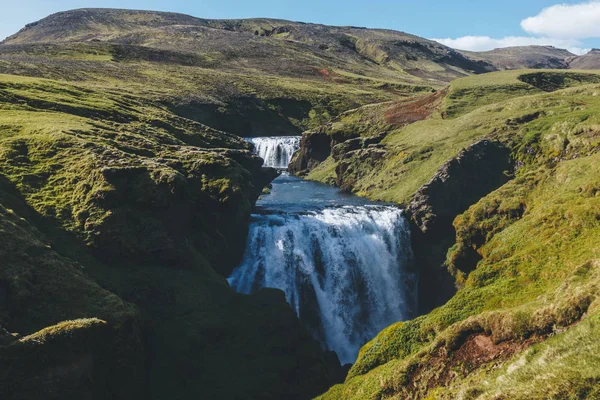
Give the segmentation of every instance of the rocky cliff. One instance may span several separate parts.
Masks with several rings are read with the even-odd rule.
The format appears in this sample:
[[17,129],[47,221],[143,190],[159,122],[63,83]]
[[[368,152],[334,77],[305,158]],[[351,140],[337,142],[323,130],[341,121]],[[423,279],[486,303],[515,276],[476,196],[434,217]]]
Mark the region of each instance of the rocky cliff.
[[[55,398],[74,397],[113,398],[180,398],[199,397],[222,398],[305,398],[325,389],[340,377],[340,366],[335,355],[328,354],[307,334],[279,291],[264,291],[253,296],[239,295],[229,288],[223,276],[235,266],[244,246],[249,214],[263,187],[276,176],[275,170],[262,168],[262,160],[252,154],[246,141],[177,116],[137,95],[48,80],[4,76],[0,80],[1,133],[0,140],[0,233],[2,237],[0,283],[0,324],[4,331],[0,352],[8,363],[0,371],[0,386],[14,398]],[[239,378],[236,385],[231,385],[232,375]]]
[[[424,316],[388,327],[362,349],[344,384],[335,386],[323,395],[323,399],[396,398],[494,398],[498,396],[541,399],[596,396],[598,388],[597,360],[589,354],[598,346],[589,338],[597,336],[598,292],[595,283],[599,258],[595,243],[598,232],[596,183],[598,166],[596,76],[571,73],[519,71],[498,73],[455,81],[429,118],[387,131],[376,149],[382,156],[368,156],[359,139],[348,140],[306,175],[309,179],[347,184],[347,189],[372,198],[404,204],[411,216],[417,266],[421,271],[419,299]],[[553,366],[540,361],[549,356]]]
[[420,268],[419,293],[419,305],[421,313],[426,313],[449,300],[455,294],[454,279],[445,266],[447,250],[455,243],[456,235],[453,225],[453,220],[480,199],[509,181],[514,171],[510,150],[501,143],[486,140],[482,140],[461,151],[458,155],[441,166],[429,182],[418,190],[407,208],[413,222],[413,250],[415,254],[415,261]]

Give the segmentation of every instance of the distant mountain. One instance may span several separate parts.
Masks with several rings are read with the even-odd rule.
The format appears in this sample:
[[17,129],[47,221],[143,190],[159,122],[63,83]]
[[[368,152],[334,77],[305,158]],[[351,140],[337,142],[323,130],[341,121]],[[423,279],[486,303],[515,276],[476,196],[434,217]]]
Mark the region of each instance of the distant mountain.
[[247,136],[294,134],[319,126],[345,111],[368,104],[391,101],[423,91],[440,90],[456,78],[499,70],[525,68],[564,69],[572,62],[586,68],[594,63],[589,59],[585,62],[566,50],[540,46],[518,47],[482,52],[462,52],[424,38],[393,30],[341,27],[263,18],[238,20],[209,20],[176,13],[110,9],[80,9],[57,13],[30,24],[0,43],[0,73],[76,81],[127,82],[144,88],[149,98],[162,102],[177,114],[220,130]]
[[260,72],[287,75],[315,75],[322,68],[339,68],[359,75],[402,78],[409,83],[419,83],[423,81],[446,82],[458,77],[487,71],[491,66],[470,59],[459,52],[433,41],[397,31],[351,27],[336,27],[271,19],[211,20],[173,13],[108,9],[80,9],[55,14],[29,25],[3,42],[6,45],[52,43],[99,42],[137,46],[175,52],[200,55],[218,60],[215,67],[231,69],[260,69]]
[[569,67],[572,69],[600,69],[600,49],[594,49],[585,55],[573,57],[574,58],[569,59]]
[[498,70],[510,70],[527,68],[540,69],[565,69],[569,68],[568,59],[576,56],[569,51],[549,46],[520,46],[495,49],[490,51],[480,52],[460,51],[466,56],[474,60],[491,64]]

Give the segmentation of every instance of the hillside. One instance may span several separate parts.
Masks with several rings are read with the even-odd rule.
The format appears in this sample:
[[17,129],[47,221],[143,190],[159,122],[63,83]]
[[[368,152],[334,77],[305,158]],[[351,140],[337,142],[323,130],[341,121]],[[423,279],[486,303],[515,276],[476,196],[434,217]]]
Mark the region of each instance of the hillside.
[[216,21],[169,13],[100,9],[84,9],[55,14],[30,25],[0,44],[0,72],[57,79],[94,81],[103,86],[135,85],[141,93],[167,105],[176,113],[221,130],[248,136],[298,133],[321,124],[339,113],[365,104],[381,102],[441,87],[454,78],[488,70],[487,66],[471,61],[458,52],[434,42],[396,31],[327,26],[265,19]]
[[569,60],[569,64],[571,68],[578,69],[600,69],[600,50],[594,49],[588,53],[582,56],[573,57]]
[[[430,97],[414,102],[421,118],[397,124],[390,117],[398,114],[393,103],[348,112],[328,126],[305,134],[303,147],[296,157],[307,157],[310,147],[330,137],[331,155],[323,161],[313,160],[306,177],[340,185],[370,198],[405,203],[413,221],[413,249],[421,268],[420,304],[426,314],[414,320],[390,326],[363,348],[344,385],[336,386],[322,398],[411,398],[593,398],[598,395],[599,383],[597,349],[598,304],[597,277],[600,254],[596,245],[600,232],[597,191],[599,174],[598,107],[600,75],[595,73],[526,70],[502,72],[454,80],[442,100]],[[371,120],[389,127],[380,136],[358,129]],[[341,131],[353,133],[344,137],[336,134]]]
[[[225,20],[206,20],[179,14],[141,11],[95,9],[82,9],[53,15],[28,26],[15,35],[6,39],[4,44],[56,43],[97,41],[129,45],[134,45],[194,54],[212,58],[213,67],[232,69],[260,68],[261,72],[291,76],[304,75],[317,76],[316,68],[340,68],[344,74],[350,73],[399,79],[414,83],[423,82],[422,78],[443,82],[462,75],[483,70],[479,64],[471,61],[452,49],[431,41],[397,31],[346,27],[338,27],[269,19]],[[273,58],[289,61],[284,63],[273,62]]]
[[[535,69],[565,69],[569,68],[569,64],[568,59],[576,56],[566,50],[560,49],[550,46],[520,46],[514,47],[501,48],[483,52],[475,52],[461,51],[462,54],[474,60],[481,61],[491,64],[498,70],[510,70],[530,68]],[[575,68],[578,69],[588,69],[586,68]]]
[[[592,70],[596,52],[580,57],[549,47],[512,48],[483,53],[463,53],[417,36],[389,30],[328,26],[270,19],[210,20],[172,13],[105,9],[82,9],[55,14],[31,24],[0,44],[0,243],[0,360],[0,392],[7,398],[187,399],[192,398],[256,399],[357,398],[593,398],[599,396],[598,355],[600,202],[600,72]],[[290,164],[290,172],[376,200],[402,205],[406,212],[406,241],[419,273],[417,318],[388,327],[363,347],[355,365],[342,367],[335,353],[323,350],[299,319],[280,290],[262,289],[249,296],[234,292],[225,279],[242,259],[253,207],[279,172],[265,166],[243,137],[302,134],[301,146]]]

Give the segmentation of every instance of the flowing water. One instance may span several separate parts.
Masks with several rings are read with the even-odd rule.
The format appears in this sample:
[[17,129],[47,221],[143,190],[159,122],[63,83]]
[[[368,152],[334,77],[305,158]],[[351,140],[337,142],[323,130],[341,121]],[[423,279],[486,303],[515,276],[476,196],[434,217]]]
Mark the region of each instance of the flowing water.
[[256,153],[265,160],[265,166],[283,169],[287,169],[288,166],[294,153],[298,148],[301,136],[285,136],[283,137],[266,137],[248,138],[247,140],[254,144]]
[[401,209],[392,205],[370,202],[328,186],[299,179],[285,173],[274,181],[271,193],[262,197],[258,202],[250,228],[247,245],[242,262],[229,279],[231,286],[241,293],[251,293],[263,287],[278,288],[285,292],[287,300],[308,330],[320,341],[323,347],[335,351],[343,363],[354,362],[361,346],[390,324],[413,317],[416,309],[416,276],[413,272],[409,228]]

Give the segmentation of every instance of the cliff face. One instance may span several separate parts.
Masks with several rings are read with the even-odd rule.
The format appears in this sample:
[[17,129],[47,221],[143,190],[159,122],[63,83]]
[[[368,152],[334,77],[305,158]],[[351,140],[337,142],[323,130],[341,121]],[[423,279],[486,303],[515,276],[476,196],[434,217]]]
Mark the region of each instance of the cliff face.
[[294,155],[290,163],[288,168],[291,173],[301,175],[306,173],[328,158],[330,156],[333,145],[335,145],[335,141],[327,134],[318,132],[308,134],[304,134],[300,142],[299,149]]
[[[2,178],[0,182],[0,239],[3,245],[0,249],[1,268],[0,273],[0,314],[3,336],[0,342],[0,355],[5,366],[0,369],[0,385],[5,397],[10,399],[31,398],[97,397],[102,398],[138,398],[146,395],[145,357],[142,345],[140,314],[134,305],[125,302],[116,295],[102,288],[88,276],[83,265],[61,254],[47,237],[34,227],[33,221],[40,221],[41,217],[23,201],[9,182]],[[18,336],[8,332],[19,332]],[[96,319],[83,319],[92,316]]]
[[[0,387],[13,398],[93,396],[100,398],[202,398],[304,398],[314,395],[340,379],[340,366],[335,355],[324,353],[303,328],[279,291],[264,291],[252,296],[239,295],[229,288],[223,276],[235,266],[244,247],[249,214],[263,187],[276,176],[275,170],[262,168],[262,160],[251,154],[244,140],[176,116],[133,93],[122,93],[42,79],[4,77],[0,79],[1,132],[0,141],[0,236],[4,244],[0,250],[0,325],[3,333],[0,352],[11,367],[0,368]],[[232,376],[239,378],[236,385],[231,385]]]
[[449,300],[455,293],[454,281],[445,264],[447,250],[455,243],[456,233],[452,224],[455,218],[484,196],[506,183],[510,178],[514,168],[511,159],[510,150],[502,144],[486,140],[482,140],[461,151],[456,157],[448,161],[436,172],[431,181],[419,189],[407,209],[413,223],[413,250],[415,254],[415,261],[420,268],[419,291],[419,308],[421,313],[426,313]]
[[[498,395],[513,398],[560,398],[597,395],[598,361],[589,355],[597,346],[588,338],[597,337],[598,291],[594,282],[598,273],[598,227],[597,204],[598,169],[597,116],[597,74],[519,71],[497,73],[454,81],[431,118],[387,131],[378,145],[364,148],[365,137],[347,140],[335,146],[332,155],[309,172],[307,178],[344,185],[346,189],[371,198],[404,204],[413,222],[414,252],[421,272],[419,291],[421,317],[388,327],[362,348],[343,385],[333,386],[322,399],[398,398],[493,398]],[[539,361],[545,357],[552,359],[553,367]]]

